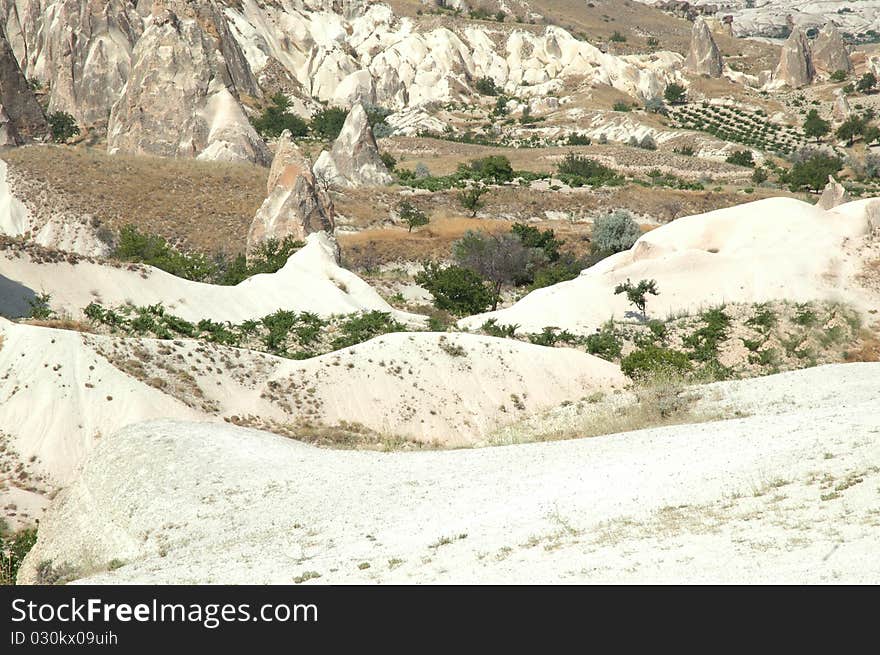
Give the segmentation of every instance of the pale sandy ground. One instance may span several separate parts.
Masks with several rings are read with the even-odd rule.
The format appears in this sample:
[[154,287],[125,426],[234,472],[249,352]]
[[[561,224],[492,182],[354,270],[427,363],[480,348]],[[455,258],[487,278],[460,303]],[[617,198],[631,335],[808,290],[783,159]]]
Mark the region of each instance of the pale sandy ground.
[[[570,441],[444,452],[386,453],[321,450],[272,435],[233,427],[163,421],[132,426],[98,444],[78,481],[61,494],[41,526],[39,540],[22,568],[21,581],[33,581],[38,563],[69,564],[90,582],[189,583],[194,582],[288,583],[308,572],[318,572],[320,583],[423,582],[739,582],[880,582],[880,364],[853,364],[824,367],[742,382],[717,384],[710,403],[750,410],[749,418]],[[106,570],[113,559],[121,568]]]
[[630,250],[613,255],[581,273],[578,278],[532,292],[510,308],[461,319],[460,327],[477,329],[490,317],[502,325],[520,324],[522,331],[539,331],[546,326],[554,326],[574,332],[589,333],[613,316],[621,318],[634,310],[624,296],[614,294],[615,286],[628,280],[656,279],[659,296],[648,296],[648,315],[661,318],[684,311],[691,312],[724,303],[752,303],[778,299],[795,301],[830,300],[851,303],[863,311],[880,310],[880,289],[866,289],[860,279],[868,262],[879,259],[880,201],[875,199],[852,202],[828,212],[792,198],[772,198],[682,218],[643,235]]
[[627,381],[616,365],[579,351],[549,348],[503,339],[465,334],[401,333],[385,335],[353,347],[300,362],[191,340],[124,339],[18,324],[0,319],[0,436],[5,447],[0,453],[0,505],[6,518],[16,524],[37,517],[51,492],[72,482],[88,452],[106,436],[131,423],[160,418],[222,422],[235,416],[257,426],[343,425],[369,429],[379,438],[402,439],[453,446],[479,443],[498,428],[589,395],[623,388]]

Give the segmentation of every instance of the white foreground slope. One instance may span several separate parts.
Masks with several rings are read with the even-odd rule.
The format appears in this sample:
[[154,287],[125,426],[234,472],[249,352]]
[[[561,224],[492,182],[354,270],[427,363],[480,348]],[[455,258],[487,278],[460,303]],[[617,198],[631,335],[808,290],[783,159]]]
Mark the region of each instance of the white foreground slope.
[[[880,582],[878,485],[880,481],[880,364],[857,364],[826,367],[742,382],[716,384],[720,403],[749,406],[755,415],[733,421],[650,430],[583,440],[445,452],[387,453],[321,450],[265,433],[237,428],[165,421],[135,425],[99,443],[79,480],[56,499],[18,576],[21,582],[35,582],[37,565],[50,560],[56,569],[68,565],[92,583],[289,583],[307,571],[320,573],[319,582]],[[126,564],[111,572],[106,565],[114,558]],[[804,401],[792,389],[809,390]]]
[[624,295],[614,295],[615,286],[629,279],[634,283],[644,279],[656,279],[660,296],[648,296],[648,314],[662,318],[672,312],[691,311],[723,303],[747,303],[783,299],[799,302],[820,299],[847,301],[862,309],[880,308],[880,298],[860,286],[857,279],[865,264],[866,243],[870,230],[870,201],[856,201],[827,212],[791,198],[772,198],[697,215],[684,217],[641,236],[632,249],[610,257],[581,273],[576,279],[532,292],[510,308],[463,319],[460,325],[474,330],[493,317],[501,324],[520,324],[523,330],[536,331],[548,325],[579,332],[591,332],[613,316],[621,318],[632,309]]
[[[463,334],[390,334],[347,349],[302,362],[189,340],[122,339],[11,323],[0,318],[0,439],[6,446],[0,453],[0,471],[16,472],[0,478],[0,507],[18,506],[2,513],[10,522],[36,518],[50,493],[72,482],[88,454],[100,439],[130,424],[158,418],[220,422],[229,417],[245,417],[259,425],[361,426],[384,438],[400,437],[450,446],[481,443],[500,427],[596,392],[624,386],[625,380],[617,366],[579,351],[548,348],[501,339]],[[19,464],[26,475],[18,477]]]
[[156,418],[199,419],[202,415],[176,400],[120,371],[83,342],[83,335],[77,332],[19,325],[0,319],[0,432],[10,438],[3,456],[10,456],[10,448],[22,462],[26,462],[29,473],[53,487],[70,483],[87,452],[102,438],[131,423]]
[[207,319],[237,323],[250,319],[259,319],[280,309],[313,312],[323,316],[373,310],[393,313],[397,319],[407,322],[423,322],[424,318],[396,311],[371,287],[356,275],[335,263],[333,243],[325,233],[314,233],[307,238],[307,245],[292,255],[285,266],[276,273],[256,275],[233,287],[206,284],[183,279],[152,267],[136,265],[116,267],[88,261],[48,263],[35,262],[25,253],[0,251],[0,275],[19,283],[38,293],[50,293],[52,309],[77,317],[92,300],[108,306],[132,303],[142,306],[163,303],[170,312],[189,321]]

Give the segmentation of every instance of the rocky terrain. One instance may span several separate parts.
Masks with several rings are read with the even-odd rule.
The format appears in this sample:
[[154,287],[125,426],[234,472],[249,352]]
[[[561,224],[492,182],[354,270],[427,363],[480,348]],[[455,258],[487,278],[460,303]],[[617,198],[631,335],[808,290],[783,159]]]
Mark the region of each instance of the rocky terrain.
[[147,0],[0,0],[0,582],[7,584],[124,583],[407,583],[492,582],[877,583],[880,459],[880,61],[876,3],[705,2],[426,0]]

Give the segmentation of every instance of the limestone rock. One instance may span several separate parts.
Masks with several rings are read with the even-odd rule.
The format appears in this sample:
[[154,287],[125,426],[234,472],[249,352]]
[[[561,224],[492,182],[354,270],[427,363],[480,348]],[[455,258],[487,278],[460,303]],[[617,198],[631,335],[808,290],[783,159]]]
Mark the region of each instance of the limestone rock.
[[815,73],[810,46],[806,34],[797,26],[784,44],[780,56],[780,60],[775,73],[776,78],[789,86],[796,88],[808,85],[814,80]]
[[702,18],[698,18],[694,23],[689,53],[685,61],[685,68],[695,73],[712,77],[720,77],[723,70],[723,63],[720,51],[707,24]]
[[843,70],[848,73],[852,71],[853,67],[847,48],[835,24],[829,21],[821,30],[812,45],[812,57],[814,66],[818,72],[829,75],[839,70]]
[[845,121],[851,112],[851,109],[845,94],[842,89],[838,89],[835,95],[835,99],[833,109],[833,117],[840,122]]
[[259,95],[259,88],[235,40],[231,37],[222,16],[213,4],[206,7],[181,5],[178,13],[157,4],[143,34],[133,50],[131,74],[122,95],[113,107],[108,128],[108,148],[110,152],[146,153],[174,157],[197,157],[201,159],[270,163],[270,152],[250,124],[238,99],[239,93]]
[[346,187],[379,186],[389,184],[392,178],[382,160],[365,110],[362,104],[358,102],[352,108],[347,117],[342,129],[331,150],[322,152],[315,165],[315,173],[318,178],[326,181],[330,184]]
[[844,187],[831,176],[829,176],[829,180],[822,193],[816,205],[819,209],[829,210],[850,201],[850,196]]
[[17,145],[31,139],[41,139],[48,135],[49,129],[45,116],[20,68],[11,48],[2,30],[0,30],[0,145]]
[[256,213],[248,234],[248,253],[259,244],[270,238],[281,240],[289,236],[297,240],[304,240],[310,233],[322,231],[332,234],[334,227],[332,203],[327,193],[319,187],[308,160],[291,140],[289,131],[285,131],[279,138],[275,157],[270,170],[268,196]]

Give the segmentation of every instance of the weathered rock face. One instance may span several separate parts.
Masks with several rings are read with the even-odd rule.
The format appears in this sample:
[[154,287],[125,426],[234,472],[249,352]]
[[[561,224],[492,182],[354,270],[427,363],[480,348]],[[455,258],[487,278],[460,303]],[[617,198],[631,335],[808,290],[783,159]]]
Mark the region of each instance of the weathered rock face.
[[0,29],[0,145],[17,145],[31,139],[42,139],[50,132],[46,118],[16,60],[4,33]]
[[848,50],[835,24],[829,22],[821,30],[812,45],[812,52],[813,64],[818,72],[829,75],[839,70],[849,73],[853,69]]
[[810,46],[805,33],[799,28],[795,28],[783,46],[775,75],[776,79],[792,87],[796,88],[808,85],[814,80],[815,73]]
[[833,117],[840,122],[845,121],[851,112],[851,109],[845,94],[842,89],[838,89],[835,95],[835,99],[833,109]]
[[121,97],[113,106],[108,127],[108,148],[110,152],[146,153],[174,157],[197,157],[203,159],[252,162],[268,164],[270,159],[268,150],[249,122],[238,100],[239,92],[259,96],[259,88],[236,42],[230,37],[225,22],[213,4],[191,6],[174,3],[180,13],[157,5],[133,51],[131,73]]
[[276,153],[271,166],[268,185],[268,196],[256,214],[249,231],[247,245],[248,252],[252,252],[255,247],[270,238],[281,240],[289,236],[297,240],[304,240],[307,235],[321,230],[332,234],[334,227],[332,203],[327,193],[319,187],[307,159],[292,141],[289,132],[285,131],[279,138]]
[[829,180],[823,191],[816,205],[820,209],[828,210],[850,201],[850,196],[844,187],[831,176],[829,176]]
[[342,129],[331,150],[322,152],[315,164],[315,174],[321,180],[331,185],[346,187],[378,186],[388,184],[393,180],[382,160],[365,110],[361,103],[355,103],[347,117]]
[[0,15],[5,16],[5,27],[10,44],[27,77],[40,80],[51,88],[49,112],[62,111],[72,114],[81,127],[105,123],[112,105],[117,99],[128,77],[132,48],[143,30],[143,21],[133,2],[126,0],[110,0],[103,2],[76,0],[0,0]]
[[685,68],[695,73],[712,77],[720,77],[723,70],[723,63],[720,51],[707,24],[702,18],[698,18],[694,24],[692,31],[692,35],[689,53],[685,61]]

